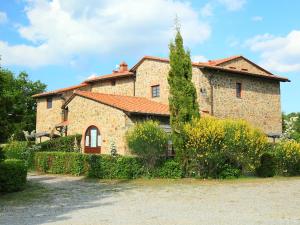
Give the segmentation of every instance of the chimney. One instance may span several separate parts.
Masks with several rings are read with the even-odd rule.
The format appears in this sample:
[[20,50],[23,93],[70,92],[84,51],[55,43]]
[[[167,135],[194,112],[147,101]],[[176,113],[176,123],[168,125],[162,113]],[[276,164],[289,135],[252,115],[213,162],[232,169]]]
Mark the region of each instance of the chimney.
[[119,72],[123,72],[128,71],[128,64],[127,66],[126,62],[122,61],[119,66]]

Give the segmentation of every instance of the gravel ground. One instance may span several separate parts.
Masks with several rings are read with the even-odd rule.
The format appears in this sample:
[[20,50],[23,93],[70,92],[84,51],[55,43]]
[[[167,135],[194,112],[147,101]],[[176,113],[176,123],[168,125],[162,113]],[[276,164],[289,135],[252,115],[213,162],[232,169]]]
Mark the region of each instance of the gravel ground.
[[103,225],[110,224],[148,225],[149,224],[160,225],[220,224],[239,224],[243,225],[250,224],[300,224],[300,178],[251,179],[227,181],[167,180],[139,180],[128,182],[124,181],[114,182],[100,182],[93,180],[86,180],[81,177],[73,177],[31,174],[28,178],[29,182],[28,188],[21,192],[0,196],[0,224],[26,224],[30,225],[41,224],[65,224],[70,225],[85,224],[99,224]]

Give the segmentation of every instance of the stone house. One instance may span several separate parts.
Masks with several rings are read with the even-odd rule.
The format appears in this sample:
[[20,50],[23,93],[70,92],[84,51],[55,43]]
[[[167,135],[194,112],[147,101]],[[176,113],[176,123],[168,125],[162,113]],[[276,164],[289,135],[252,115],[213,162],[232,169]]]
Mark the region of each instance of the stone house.
[[[33,96],[37,102],[37,108],[36,129],[37,133],[55,134],[59,131],[65,135],[82,134],[82,148],[84,153],[110,153],[110,148],[114,143],[119,154],[129,154],[125,139],[125,133],[135,122],[150,118],[157,120],[162,124],[168,125],[169,121],[168,101],[169,93],[167,78],[170,67],[168,59],[145,56],[130,69],[125,62],[121,63],[118,70],[112,72],[112,74],[104,75],[89,79],[78,85],[39,94]],[[260,128],[267,134],[282,134],[282,125],[280,95],[280,82],[290,82],[287,78],[275,75],[242,56],[235,56],[218,60],[211,60],[207,62],[193,62],[193,80],[196,90],[201,114],[215,116],[221,118],[236,118],[243,119]],[[46,140],[46,136],[40,140]]]

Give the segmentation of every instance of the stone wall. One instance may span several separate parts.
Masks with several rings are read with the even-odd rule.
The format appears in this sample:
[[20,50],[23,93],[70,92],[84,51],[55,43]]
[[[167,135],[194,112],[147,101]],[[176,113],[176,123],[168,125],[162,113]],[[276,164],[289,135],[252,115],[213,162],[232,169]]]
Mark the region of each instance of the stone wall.
[[[221,72],[209,72],[206,70],[193,67],[193,79],[197,93],[197,97],[199,104],[201,115],[212,114],[212,109],[211,105],[213,100],[213,110],[214,116],[222,118],[238,118],[246,120],[255,126],[262,128],[265,133],[282,133],[280,93],[280,83],[276,81]],[[142,96],[168,105],[169,88],[167,78],[170,67],[168,63],[151,60],[145,60],[138,68],[136,72],[136,96]],[[266,73],[243,59],[236,59],[230,63],[238,68],[248,68],[249,72],[258,73]],[[151,98],[151,85],[161,85],[160,92],[160,98]],[[236,82],[242,83],[242,98],[236,98]],[[213,97],[210,81],[210,76],[213,76],[212,80],[213,90]]]
[[112,80],[109,80],[99,81],[92,84],[92,92],[96,92],[110,94],[118,95],[133,96],[134,94],[134,80],[132,77],[128,77],[126,78],[116,79],[114,85]]
[[[213,93],[213,100],[214,116],[221,118],[233,118],[244,119],[257,127],[262,129],[265,133],[281,133],[282,131],[281,109],[280,100],[280,83],[277,81],[256,78],[252,78],[220,72],[218,73],[213,73],[213,77],[212,80],[214,88]],[[236,83],[238,82],[242,84],[242,94],[241,98],[236,97]]]
[[[36,127],[36,132],[49,132],[50,134],[51,130],[53,130],[55,126],[63,121],[62,110],[61,108],[65,101],[73,94],[73,90],[69,91],[65,91],[61,96],[57,95],[41,97],[36,99],[37,103]],[[48,109],[47,108],[47,99],[48,97],[52,97],[52,108]],[[81,87],[80,90],[88,91],[90,90],[90,86],[84,86],[86,87]],[[44,137],[40,139],[43,141],[47,140],[50,138]],[[53,133],[59,134],[55,129]],[[39,141],[41,140],[36,140]]]
[[242,58],[236,58],[238,59],[231,60],[227,62],[221,64],[220,66],[223,67],[227,68],[234,67],[238,70],[243,70],[247,72],[259,74],[268,74],[267,72],[256,66]]
[[[69,114],[69,118],[68,135],[77,134],[83,134],[83,141],[84,139],[84,135],[87,128],[92,125],[96,126],[99,129],[102,139],[101,153],[110,154],[110,147],[113,140],[116,145],[118,154],[124,154],[128,152],[128,151],[125,139],[125,133],[128,127],[126,127],[126,120],[128,120],[127,115],[122,111],[112,107],[79,96],[75,96],[73,100],[68,104]],[[83,144],[82,142],[82,147],[84,147]]]
[[[63,101],[59,96],[54,96],[52,99],[52,108],[47,109],[47,98],[41,98],[37,99],[37,105],[36,126],[36,131],[37,133],[42,132],[48,132],[50,133],[53,128],[54,128],[56,124],[60,123],[62,121],[61,108]],[[48,139],[47,137],[43,137],[40,141],[44,141]]]

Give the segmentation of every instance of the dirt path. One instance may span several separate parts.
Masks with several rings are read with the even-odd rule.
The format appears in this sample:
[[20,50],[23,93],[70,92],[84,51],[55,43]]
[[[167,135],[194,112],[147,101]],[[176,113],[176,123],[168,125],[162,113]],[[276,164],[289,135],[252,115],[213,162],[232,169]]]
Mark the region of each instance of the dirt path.
[[0,196],[0,224],[26,224],[30,225],[41,224],[82,224],[86,225],[91,224],[114,224],[146,225],[151,224],[160,225],[221,224],[300,224],[300,178],[253,180],[221,182],[215,181],[192,181],[188,180],[178,181],[140,181],[112,183],[98,183],[94,181],[85,181],[78,177],[72,177],[45,175],[41,176],[32,174],[29,178],[29,187],[22,192]]

